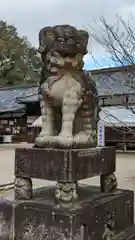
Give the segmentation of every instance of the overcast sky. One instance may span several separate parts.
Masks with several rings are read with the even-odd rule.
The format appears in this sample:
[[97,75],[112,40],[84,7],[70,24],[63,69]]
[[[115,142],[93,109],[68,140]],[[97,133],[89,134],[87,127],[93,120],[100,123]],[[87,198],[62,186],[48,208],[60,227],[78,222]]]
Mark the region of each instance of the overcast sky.
[[[103,15],[108,22],[115,23],[115,17],[116,13],[120,14],[126,21],[130,12],[135,13],[135,0],[111,0],[113,1],[105,0],[1,0],[0,7],[0,16],[1,20],[6,20],[10,24],[14,24],[18,28],[19,34],[23,36],[27,36],[29,40],[33,45],[38,46],[38,33],[41,28],[48,25],[63,24],[70,24],[74,25],[79,28],[83,28],[88,29],[89,24],[95,27],[94,20],[99,21],[101,15]],[[94,54],[99,57],[103,53],[103,49],[93,43]],[[87,55],[86,62],[89,62],[89,57]]]

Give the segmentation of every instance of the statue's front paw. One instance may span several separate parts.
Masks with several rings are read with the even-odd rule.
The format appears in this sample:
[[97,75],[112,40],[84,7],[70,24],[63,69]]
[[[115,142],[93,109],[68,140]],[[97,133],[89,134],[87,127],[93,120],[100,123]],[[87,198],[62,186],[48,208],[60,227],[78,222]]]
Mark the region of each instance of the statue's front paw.
[[53,131],[41,131],[39,135],[39,137],[46,137],[53,136],[54,135]]
[[36,146],[41,147],[43,147],[44,143],[43,141],[43,137],[39,136],[35,139],[35,142]]
[[46,136],[40,137],[40,136],[36,138],[35,142],[36,146],[42,148],[47,147],[51,147],[57,145],[55,144],[56,142],[55,136]]
[[67,136],[59,135],[57,139],[58,144],[61,146],[67,147],[65,146],[69,147],[72,146],[73,142],[73,137],[69,136],[71,137]]

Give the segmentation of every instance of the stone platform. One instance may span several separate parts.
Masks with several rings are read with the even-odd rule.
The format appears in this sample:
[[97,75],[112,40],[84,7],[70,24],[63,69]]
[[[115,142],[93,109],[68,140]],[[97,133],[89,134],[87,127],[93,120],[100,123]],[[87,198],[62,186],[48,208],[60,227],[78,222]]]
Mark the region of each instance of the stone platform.
[[[36,240],[122,240],[135,239],[134,226],[133,192],[126,190],[116,189],[117,185],[117,181],[114,174],[116,161],[116,150],[112,147],[102,147],[104,148],[78,149],[49,149],[23,148],[16,149],[15,158],[15,181],[14,185],[15,198],[11,201],[0,201],[1,225],[4,230],[2,234],[8,234],[8,238],[0,238],[2,240],[6,239],[25,240],[29,239]],[[48,187],[37,189],[35,192],[32,188],[32,178],[36,178],[57,181],[56,187]],[[100,175],[101,187],[82,185],[77,184],[78,180]]]
[[115,171],[116,151],[114,147],[96,147],[98,148],[82,149],[50,149],[28,148],[20,148],[16,149],[15,158],[15,176],[20,177],[25,177],[50,180],[71,182],[99,175],[105,175],[111,173]]
[[16,149],[15,156],[15,193],[16,199],[32,199],[32,178],[42,179],[49,180],[53,180],[57,181],[56,190],[54,197],[60,200],[65,201],[72,201],[78,197],[78,192],[77,181],[79,180],[96,176],[100,175],[101,185],[101,192],[110,192],[114,190],[117,185],[117,181],[114,174],[116,162],[116,152],[115,148],[111,147],[96,147],[98,148],[82,149],[54,149],[26,148],[22,148]]
[[[92,186],[81,185],[79,188],[80,196],[77,201],[68,205],[60,205],[53,197],[54,187],[47,187],[38,189],[34,192],[33,199],[28,201],[10,201],[0,202],[0,211],[3,216],[3,225],[7,226],[8,231],[12,229],[14,230],[9,233],[15,236],[14,238],[0,238],[1,240],[6,239],[26,240],[27,239],[38,240],[42,239],[57,240],[102,240],[100,239],[122,240],[135,239],[135,235],[133,225],[134,221],[133,216],[133,192],[119,189],[112,193],[101,193],[100,188]],[[0,224],[2,225],[2,219]],[[4,230],[3,235],[4,237]]]

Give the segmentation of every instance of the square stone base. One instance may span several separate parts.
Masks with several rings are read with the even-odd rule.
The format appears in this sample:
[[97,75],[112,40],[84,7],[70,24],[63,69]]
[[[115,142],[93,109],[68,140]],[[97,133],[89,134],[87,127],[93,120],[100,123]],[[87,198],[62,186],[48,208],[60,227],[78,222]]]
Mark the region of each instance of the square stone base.
[[5,239],[28,240],[26,239],[38,240],[42,239],[57,240],[93,240],[110,239],[106,237],[110,236],[115,240],[117,239],[122,240],[135,239],[134,228],[132,227],[134,222],[133,215],[133,192],[126,190],[117,190],[113,193],[107,194],[101,193],[99,187],[82,185],[79,190],[80,191],[79,198],[75,203],[68,205],[60,205],[53,199],[54,191],[53,187],[40,188],[35,191],[33,199],[28,201],[24,201],[0,202],[0,211],[3,218],[0,224],[5,223],[8,227],[8,237],[10,233],[10,228],[13,228],[12,235],[15,238],[0,238],[1,240]]
[[97,148],[83,149],[52,149],[24,148],[20,148],[16,149],[15,156],[15,176],[18,177],[32,178],[43,179],[54,181],[69,182],[75,182],[75,181],[100,175],[100,176],[108,174],[115,172],[116,160],[116,151],[114,147],[95,147]]

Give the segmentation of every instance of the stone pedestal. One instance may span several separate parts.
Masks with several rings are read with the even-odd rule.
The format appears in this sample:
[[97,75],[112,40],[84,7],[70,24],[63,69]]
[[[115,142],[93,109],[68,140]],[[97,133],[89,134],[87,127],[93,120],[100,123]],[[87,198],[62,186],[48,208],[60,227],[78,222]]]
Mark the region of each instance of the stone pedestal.
[[98,175],[102,176],[115,171],[115,167],[116,153],[115,148],[111,147],[96,147],[98,148],[82,149],[53,149],[47,148],[49,149],[31,148],[20,148],[16,149],[15,160],[15,176],[50,180],[71,182],[91,177]]
[[117,190],[114,194],[102,194],[99,187],[94,187],[80,186],[79,189],[80,196],[76,202],[66,206],[61,206],[55,202],[53,195],[54,188],[43,189],[36,192],[33,197],[33,201],[21,201],[16,205],[15,212],[15,220],[16,238],[24,240],[29,236],[33,236],[33,239],[47,239],[52,240],[56,239],[67,240],[85,240],[92,239],[90,240],[101,239],[108,239],[102,237],[109,234],[113,236],[133,225],[133,196],[132,192],[128,191]]
[[65,201],[70,201],[77,198],[77,181],[83,179],[92,177],[100,175],[101,179],[101,192],[109,192],[116,188],[117,183],[114,173],[115,169],[115,165],[116,153],[115,148],[109,147],[105,147],[103,148],[77,149],[38,149],[36,148],[16,149],[15,166],[15,177],[16,175],[15,184],[15,194],[17,199],[32,199],[32,185],[31,178],[43,179],[50,180],[54,180],[58,182],[56,188],[56,192],[55,197],[60,200],[65,199]]
[[[13,226],[15,238],[10,238],[9,239],[24,240],[30,239],[35,240],[45,239],[54,240],[102,240],[100,239],[122,240],[135,239],[135,236],[133,224],[133,192],[119,189],[112,193],[101,193],[100,188],[93,186],[79,185],[79,196],[76,202],[66,205],[60,205],[54,198],[54,193],[55,191],[54,187],[48,187],[37,189],[33,194],[33,199],[24,201],[20,200],[9,202],[8,201],[4,203],[0,202],[0,208],[6,220],[7,226],[13,220],[11,220],[14,216],[14,224]],[[1,238],[0,239],[7,239],[9,238]],[[8,218],[5,216],[10,215]]]
[[[126,190],[116,189],[117,185],[117,181],[114,174],[115,168],[116,152],[114,148],[108,147],[103,148],[79,149],[38,149],[34,148],[16,149],[15,160],[15,199],[12,201],[0,201],[0,210],[2,218],[0,226],[5,225],[7,230],[3,230],[3,236],[7,236],[0,239],[8,239],[25,240],[29,239],[36,240],[44,239],[55,240],[112,240],[131,240],[135,238],[133,199],[133,192]],[[44,179],[57,181],[56,187],[48,187],[37,189],[35,192],[32,188],[32,178]],[[98,176],[99,174],[101,181],[101,187],[82,185],[78,185],[78,180],[84,179],[89,177]]]

